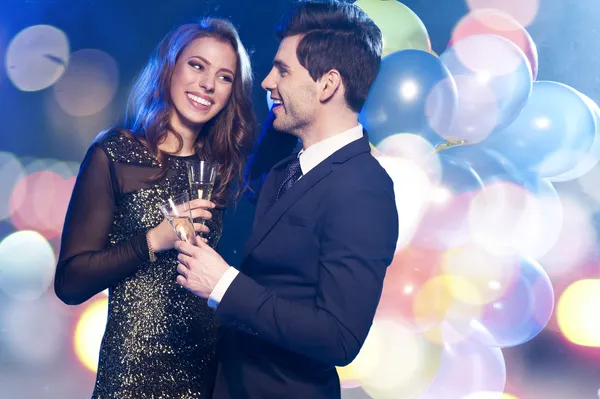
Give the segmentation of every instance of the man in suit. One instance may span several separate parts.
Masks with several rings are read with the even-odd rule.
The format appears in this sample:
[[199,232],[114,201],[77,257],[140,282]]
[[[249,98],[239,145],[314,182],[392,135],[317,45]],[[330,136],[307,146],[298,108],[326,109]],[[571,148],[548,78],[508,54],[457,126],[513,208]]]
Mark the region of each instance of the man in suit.
[[273,99],[273,128],[300,138],[303,149],[275,165],[264,181],[257,205],[253,230],[246,244],[242,263],[238,270],[230,266],[209,246],[201,242],[196,247],[180,241],[176,246],[179,251],[178,283],[206,299],[225,329],[219,348],[219,368],[214,395],[216,399],[319,398],[340,398],[340,383],[335,367],[349,364],[357,355],[369,331],[380,297],[386,269],[392,260],[398,235],[398,220],[392,181],[371,153],[368,138],[357,118],[380,65],[381,31],[357,6],[338,2],[302,2],[295,6],[278,29],[280,45],[269,74],[262,83]]

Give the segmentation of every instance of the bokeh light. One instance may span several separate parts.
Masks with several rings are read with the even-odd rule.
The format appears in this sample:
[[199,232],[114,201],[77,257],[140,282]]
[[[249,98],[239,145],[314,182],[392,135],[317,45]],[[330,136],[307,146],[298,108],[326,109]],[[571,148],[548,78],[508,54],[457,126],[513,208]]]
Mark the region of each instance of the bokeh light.
[[482,315],[478,320],[490,335],[491,341],[483,342],[487,345],[504,348],[522,344],[534,338],[545,328],[549,321],[554,308],[554,292],[552,283],[541,265],[532,259],[522,258],[512,260],[518,263],[518,273],[515,280],[501,297],[483,307]]
[[408,328],[416,332],[424,332],[438,323],[435,319],[424,322],[422,314],[417,320],[415,312],[415,299],[425,284],[440,273],[439,265],[441,253],[424,249],[410,246],[396,252],[391,265],[387,268],[381,297],[377,311],[376,318],[390,319],[400,321]]
[[0,290],[14,300],[30,301],[36,299],[46,292],[53,280],[56,264],[55,253],[46,239],[40,234],[34,231],[17,231],[4,238],[0,243]]
[[427,163],[434,163],[439,165],[439,162],[436,157],[431,157],[434,152],[434,147],[426,139],[419,135],[415,134],[395,134],[387,137],[380,142],[375,148],[383,155],[391,157],[400,157],[411,161],[418,165],[424,165]]
[[47,25],[36,25],[27,28],[18,33],[9,44],[6,55],[5,64],[8,77],[17,88],[23,91],[35,91],[44,89],[52,85],[62,76],[66,69],[69,61],[69,43],[66,35],[60,29]]
[[81,160],[95,138],[109,127],[113,125],[116,118],[117,108],[114,101],[100,111],[91,115],[81,116],[74,116],[67,113],[63,109],[57,102],[52,95],[46,97],[45,110],[46,120],[48,121],[57,140],[59,142],[68,147],[73,155],[74,159]]
[[561,229],[556,241],[550,250],[539,259],[540,264],[542,264],[551,278],[555,277],[557,278],[572,275],[585,260],[592,256],[597,246],[597,233],[594,227],[593,210],[590,205],[584,204],[580,197],[571,194],[567,195],[565,194],[560,197],[563,208],[564,215]]
[[412,161],[401,157],[396,157],[380,156],[377,159],[393,181],[397,209],[399,222],[399,234],[396,249],[398,251],[405,247],[411,240],[418,226],[425,205],[430,194],[431,184],[427,175],[419,165]]
[[518,397],[511,394],[506,393],[502,392],[482,391],[480,392],[476,392],[469,395],[463,398],[464,399],[519,399]]
[[64,75],[53,88],[56,100],[67,114],[75,116],[86,116],[94,114],[104,109],[112,100],[117,90],[119,81],[119,70],[116,61],[109,55],[102,51],[94,49],[84,49],[73,53],[67,70]]
[[[10,200],[10,212],[13,224],[19,229],[36,230],[49,239],[59,236],[62,231],[64,220],[75,181],[75,177],[65,178],[57,173],[45,169],[30,174],[18,182],[13,191]],[[65,167],[62,171],[68,175],[71,170]]]
[[78,359],[85,368],[93,372],[97,372],[97,366],[99,358],[99,352],[106,325],[108,313],[108,298],[102,296],[100,299],[94,300],[87,304],[80,317],[76,325],[73,342],[75,353]]
[[556,312],[557,320],[560,330],[567,340],[575,344],[583,346],[600,348],[600,318],[598,312],[600,305],[600,279],[583,279],[575,282],[566,288],[558,300]]
[[427,171],[431,180],[435,183],[427,202],[425,211],[413,238],[413,245],[436,250],[443,250],[462,245],[470,241],[467,217],[474,195],[484,186],[479,177],[473,169],[461,159],[456,157],[440,154],[439,157],[441,169],[441,176],[431,176],[431,172]]
[[[449,50],[452,56],[452,60],[443,60],[448,57],[441,54],[441,58],[444,64],[449,63],[448,68],[452,71],[458,70],[458,63],[462,64],[463,70],[476,73],[482,84],[491,78],[510,74],[516,71],[523,62],[523,53],[515,44],[504,38],[499,36],[486,34],[472,36],[457,42]],[[498,91],[502,87],[495,87]]]
[[17,361],[31,366],[44,365],[53,365],[65,349],[63,345],[66,329],[66,318],[55,310],[45,296],[30,302],[11,302],[3,311],[2,324],[9,350]]
[[476,294],[461,290],[459,286],[453,288],[455,298],[474,305],[483,305],[494,301],[503,296],[515,281],[519,271],[519,264],[512,259],[496,256],[475,245],[466,245],[446,252],[442,257],[441,270],[447,274],[467,281]]
[[359,354],[352,364],[363,389],[374,399],[397,398],[403,399],[414,398],[426,390],[438,370],[442,348],[429,342],[422,336],[411,331],[400,323],[390,320],[380,319],[374,321],[364,345]]
[[482,34],[490,34],[500,36],[509,40],[519,47],[525,54],[529,62],[533,79],[537,78],[539,58],[538,57],[537,47],[527,30],[515,19],[510,15],[500,10],[494,9],[477,9],[466,14],[456,25],[453,31],[449,46],[470,36]]
[[[23,166],[18,158],[13,154],[5,152],[0,152],[0,220],[6,219],[10,215],[9,202],[10,197],[16,184],[25,177],[25,172]],[[19,198],[21,203],[25,198]],[[20,203],[17,203],[16,206],[20,206]]]
[[481,298],[475,287],[466,279],[459,277],[445,274],[441,274],[426,282],[421,290],[416,294],[414,304],[415,323],[423,328],[428,327],[423,336],[434,344],[443,345],[451,345],[471,338],[476,332],[470,326],[472,320],[478,320],[482,314]]
[[537,259],[549,252],[559,237],[563,221],[563,208],[557,193],[550,183],[546,181],[540,181],[537,186],[538,192],[534,194],[523,187],[509,182],[500,182],[489,184],[477,194],[471,204],[468,217],[469,226],[473,240],[483,248],[494,254],[502,255],[517,254],[524,254]]
[[540,4],[540,0],[466,0],[467,4],[471,11],[486,9],[493,9],[502,11],[510,15],[522,25],[527,26],[531,24],[535,19],[538,13]]
[[471,394],[483,391],[502,392],[506,381],[506,365],[501,349],[489,347],[476,340],[467,339],[450,344],[445,344],[439,369],[430,387],[419,399],[462,399]]
[[69,162],[47,158],[35,158],[23,163],[24,169],[27,175],[39,172],[45,171],[54,173],[60,176],[64,179],[69,179],[76,176],[78,172],[80,164],[76,162]]

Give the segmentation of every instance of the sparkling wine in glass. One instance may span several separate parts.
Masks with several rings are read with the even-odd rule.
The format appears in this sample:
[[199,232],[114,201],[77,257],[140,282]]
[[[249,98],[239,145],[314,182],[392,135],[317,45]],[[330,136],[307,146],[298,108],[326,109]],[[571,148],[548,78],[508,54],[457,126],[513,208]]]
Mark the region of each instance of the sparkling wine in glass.
[[189,201],[189,194],[185,192],[172,197],[159,206],[163,214],[167,219],[180,240],[196,245],[196,234],[191,216],[191,211]]
[[[211,198],[217,173],[218,164],[207,161],[194,161],[187,163],[188,179],[189,177],[190,195],[191,199],[199,199],[210,200]],[[204,224],[205,220],[197,217],[193,222],[196,223]],[[201,232],[200,236],[205,236]]]
[[197,161],[193,162],[188,162],[187,165],[191,199],[199,199],[210,200],[212,195],[217,172],[217,164],[209,161]]

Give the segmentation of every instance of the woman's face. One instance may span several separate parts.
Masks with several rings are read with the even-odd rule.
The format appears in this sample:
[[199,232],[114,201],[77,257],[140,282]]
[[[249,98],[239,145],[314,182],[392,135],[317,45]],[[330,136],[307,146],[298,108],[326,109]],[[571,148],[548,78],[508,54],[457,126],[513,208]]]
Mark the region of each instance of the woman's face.
[[231,95],[237,64],[237,55],[230,44],[211,37],[201,37],[190,43],[180,56],[175,66],[171,80],[170,95],[172,103],[171,116],[171,125],[183,125],[198,131],[202,125],[217,115],[226,105]]

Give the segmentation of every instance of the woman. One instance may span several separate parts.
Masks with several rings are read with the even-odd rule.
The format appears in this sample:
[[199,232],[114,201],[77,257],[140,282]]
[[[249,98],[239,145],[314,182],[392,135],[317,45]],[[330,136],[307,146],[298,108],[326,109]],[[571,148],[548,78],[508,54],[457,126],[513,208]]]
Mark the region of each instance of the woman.
[[94,398],[209,398],[212,393],[215,371],[215,348],[218,331],[207,303],[176,284],[177,252],[172,249],[177,237],[157,206],[173,195],[189,190],[185,162],[200,158],[219,163],[218,176],[211,201],[192,200],[193,217],[207,219],[206,227],[196,223],[195,230],[207,234],[208,243],[215,248],[221,236],[224,205],[242,191],[243,168],[252,144],[255,121],[251,106],[251,71],[248,57],[235,29],[228,21],[207,19],[197,24],[186,24],[176,29],[164,38],[142,72],[131,93],[130,102],[133,112],[125,129],[114,130],[101,136],[90,148],[81,167],[67,213],[55,281],[55,290],[58,297],[67,304],[79,304],[109,287],[109,314],[101,349]]

